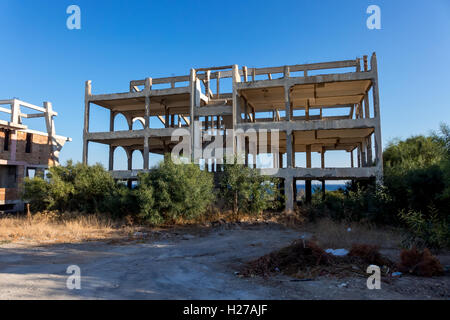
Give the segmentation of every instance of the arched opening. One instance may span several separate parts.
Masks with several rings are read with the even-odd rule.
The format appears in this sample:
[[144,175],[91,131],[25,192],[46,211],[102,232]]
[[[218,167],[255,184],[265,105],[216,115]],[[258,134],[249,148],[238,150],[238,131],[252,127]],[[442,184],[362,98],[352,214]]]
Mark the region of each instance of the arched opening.
[[113,170],[127,170],[128,168],[128,159],[126,150],[122,147],[118,146],[120,147],[116,147],[114,151],[114,161]]
[[140,130],[144,129],[144,119],[140,117],[137,117],[133,119],[132,129],[135,130]]
[[128,123],[126,117],[121,113],[119,113],[115,115],[114,120],[114,131],[129,130],[129,128]]
[[134,150],[132,153],[132,169],[143,169],[143,156],[141,151],[139,150]]

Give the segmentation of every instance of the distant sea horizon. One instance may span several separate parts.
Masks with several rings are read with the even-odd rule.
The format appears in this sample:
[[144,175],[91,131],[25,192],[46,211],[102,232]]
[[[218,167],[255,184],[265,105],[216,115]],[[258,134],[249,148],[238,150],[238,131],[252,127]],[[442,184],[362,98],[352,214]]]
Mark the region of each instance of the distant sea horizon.
[[[325,183],[325,190],[330,191],[334,191],[340,189],[346,189],[346,185],[344,184],[335,184]],[[297,181],[296,185],[297,187],[297,191],[301,190],[305,190],[305,186],[304,182]],[[312,185],[313,193],[315,187],[322,187],[322,184],[320,183],[312,183]]]

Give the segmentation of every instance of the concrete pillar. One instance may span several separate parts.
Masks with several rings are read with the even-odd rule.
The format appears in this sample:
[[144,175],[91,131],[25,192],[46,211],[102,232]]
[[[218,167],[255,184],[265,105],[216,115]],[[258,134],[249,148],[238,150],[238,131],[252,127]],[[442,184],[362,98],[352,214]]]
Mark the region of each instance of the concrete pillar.
[[[305,182],[305,201],[307,204],[311,203],[312,195],[312,186],[311,181],[310,179],[306,179]],[[311,168],[311,145],[306,145],[306,168]]]
[[325,180],[322,180],[322,200],[325,200],[326,190]]
[[232,70],[232,99],[233,97],[232,106],[232,128],[231,126],[232,132],[232,139],[229,140],[232,141],[232,146],[233,154],[236,154],[237,150],[235,134],[234,130],[236,129],[236,126],[239,121],[240,123],[240,102],[241,100],[238,94],[236,87],[236,83],[239,83],[241,80],[238,65],[233,65]]
[[90,103],[89,99],[91,95],[91,80],[89,80],[85,82],[85,106],[84,119],[83,140],[83,154],[82,159],[84,164],[88,164],[88,144],[87,135],[89,131],[89,121],[90,107]]
[[249,167],[249,137],[245,136],[244,139],[244,146],[245,162],[245,166]]
[[360,145],[358,145],[357,150],[357,167],[361,167],[361,150]]
[[255,146],[254,146],[252,155],[253,167],[255,170],[257,167],[257,156],[259,148],[258,144],[259,143],[255,142]]
[[292,213],[294,209],[293,189],[293,177],[286,177],[284,181],[285,185],[284,184],[285,194],[285,211],[288,213]]
[[[194,153],[195,145],[195,122],[194,109],[196,101],[196,73],[194,69],[191,69],[190,72],[190,126],[189,124],[190,130],[190,140],[191,160],[193,164],[195,160],[195,151]],[[166,124],[168,123],[168,118],[166,118]],[[166,117],[167,117],[168,112],[166,110]]]
[[298,192],[297,187],[297,180],[294,176],[293,181],[293,200],[295,205],[297,202],[297,196]]
[[116,147],[110,145],[109,148],[109,171],[113,171],[114,169],[114,154]]
[[149,139],[146,134],[144,140],[143,157],[143,169],[145,170],[149,169]]
[[290,96],[290,88],[287,86],[284,87],[285,103],[285,108],[286,118],[285,116],[286,121],[290,121],[292,118],[292,114]]
[[383,164],[382,143],[381,134],[380,113],[379,92],[378,81],[377,60],[374,52],[371,58],[371,68],[375,78],[372,79],[374,114],[375,119],[376,117],[375,136],[375,150],[376,158],[377,174],[376,179],[378,184],[381,184],[383,181]]
[[292,168],[293,166],[293,155],[292,140],[293,142],[292,135],[292,131],[287,131],[286,134],[286,147],[287,153],[286,151],[287,157],[287,166],[288,168]]
[[350,156],[351,168],[355,167],[354,166],[354,160],[353,151],[354,150],[350,151]]
[[366,149],[367,149],[365,140],[364,138],[361,144],[361,163],[362,167],[366,167],[367,165]]
[[150,126],[150,92],[152,85],[152,78],[146,78],[145,81],[145,106],[144,123],[144,128],[149,128]]
[[367,139],[366,145],[367,149],[366,148],[367,162],[367,166],[372,166],[373,162],[372,148],[372,144],[371,137],[370,135]]
[[127,158],[127,170],[132,170],[132,156],[133,150],[129,149],[126,150]]
[[[321,168],[324,169],[325,167],[325,147],[322,147],[321,152]],[[325,181],[323,178],[322,183],[322,200],[325,200]]]

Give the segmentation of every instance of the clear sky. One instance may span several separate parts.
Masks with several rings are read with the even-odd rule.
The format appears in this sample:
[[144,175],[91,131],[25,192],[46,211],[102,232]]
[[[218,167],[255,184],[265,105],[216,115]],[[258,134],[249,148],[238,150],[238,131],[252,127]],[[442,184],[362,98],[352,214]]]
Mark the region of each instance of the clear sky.
[[[414,134],[426,134],[438,127],[440,122],[450,122],[450,0],[418,1],[350,1],[202,1],[112,1],[50,0],[42,1],[20,0],[0,0],[0,99],[16,98],[39,105],[44,101],[51,101],[59,115],[56,119],[57,134],[73,137],[73,141],[65,145],[61,154],[62,163],[68,159],[81,160],[84,101],[84,82],[92,79],[93,93],[123,92],[128,90],[128,82],[133,79],[188,74],[191,67],[234,64],[258,67],[352,59],[376,51],[378,59],[383,144],[397,137],[404,138]],[[66,9],[71,3],[81,7],[81,30],[69,30],[66,26],[67,14]],[[381,8],[381,30],[370,30],[366,27],[367,7],[373,3]],[[107,164],[107,149],[91,144],[90,160]],[[102,121],[96,126],[107,132],[109,119],[106,112],[94,106],[93,116]]]

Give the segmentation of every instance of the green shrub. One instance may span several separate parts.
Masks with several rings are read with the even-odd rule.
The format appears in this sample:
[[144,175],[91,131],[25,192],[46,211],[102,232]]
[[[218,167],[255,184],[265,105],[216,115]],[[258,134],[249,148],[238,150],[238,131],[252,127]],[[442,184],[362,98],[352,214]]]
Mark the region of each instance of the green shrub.
[[320,190],[316,190],[313,194],[312,205],[308,214],[310,219],[314,219],[327,217],[336,221],[361,222],[361,221],[379,224],[392,223],[395,218],[390,215],[388,208],[391,202],[390,198],[385,187],[381,186],[376,186],[372,184],[360,185],[348,184],[346,189],[341,189],[333,191],[326,191],[324,200],[322,197]]
[[135,191],[136,197],[138,201],[140,210],[140,215],[152,223],[158,224],[164,221],[173,220],[182,217],[190,220],[203,214],[214,199],[213,184],[213,178],[211,174],[201,170],[196,164],[174,164],[168,156],[165,161],[160,163],[157,168],[147,173],[140,174],[138,180],[138,186]]
[[135,191],[130,189],[126,186],[122,184],[117,184],[116,188],[113,189],[112,192],[107,194],[104,200],[100,209],[101,212],[107,212],[111,213],[115,217],[119,217],[127,215],[136,215],[139,211],[139,205],[137,197]]
[[407,233],[404,242],[404,246],[411,247],[415,246],[423,248],[433,248],[437,249],[446,247],[450,247],[450,224],[449,217],[444,218],[440,217],[436,209],[431,207],[429,210],[430,214],[428,218],[427,218],[420,212],[409,210],[411,211],[402,210],[399,214],[400,218],[404,221],[407,227]]
[[24,190],[22,198],[29,203],[32,211],[41,211],[49,209],[53,206],[55,201],[51,195],[50,190],[50,184],[48,183],[41,177],[36,176],[32,179],[28,178],[25,178],[24,183]]
[[117,186],[110,174],[99,164],[92,166],[79,163],[74,164],[69,160],[65,166],[51,167],[46,180],[41,177],[36,177],[32,179],[26,178],[24,184],[24,190],[22,198],[26,201],[30,203],[32,210],[42,210],[77,211],[91,213],[104,212],[105,208],[112,207],[106,203],[117,191]]
[[278,188],[279,183],[278,179],[268,178],[259,174],[257,170],[237,163],[236,158],[233,164],[225,164],[223,173],[220,180],[220,197],[224,200],[227,207],[233,210],[234,214],[239,212],[250,213],[260,213],[267,209],[272,209],[278,206],[279,193]]

